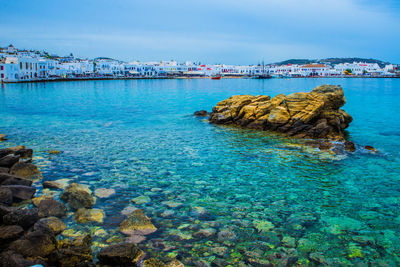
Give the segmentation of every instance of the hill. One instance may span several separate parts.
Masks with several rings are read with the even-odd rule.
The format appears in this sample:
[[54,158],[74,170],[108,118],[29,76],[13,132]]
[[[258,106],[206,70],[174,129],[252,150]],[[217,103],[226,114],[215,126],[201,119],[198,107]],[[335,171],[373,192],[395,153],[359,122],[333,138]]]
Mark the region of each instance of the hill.
[[364,62],[367,63],[377,63],[380,67],[384,67],[385,65],[390,64],[389,62],[385,62],[380,60],[373,59],[359,58],[355,57],[353,58],[329,58],[316,60],[306,59],[291,59],[280,62],[274,63],[272,63],[278,65],[297,64],[301,65],[303,64],[318,63],[322,63],[326,64],[335,65],[342,63]]

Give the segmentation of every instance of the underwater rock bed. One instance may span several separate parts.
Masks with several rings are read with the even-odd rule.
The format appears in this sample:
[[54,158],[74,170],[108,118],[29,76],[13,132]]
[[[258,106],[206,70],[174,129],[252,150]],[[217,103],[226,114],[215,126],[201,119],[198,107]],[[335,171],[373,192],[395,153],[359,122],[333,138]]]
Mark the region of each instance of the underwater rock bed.
[[[184,265],[176,259],[169,262],[168,265],[157,259],[148,257],[134,242],[129,242],[129,237],[125,241],[117,236],[109,238],[108,245],[103,245],[96,255],[97,261],[94,257],[95,252],[91,249],[96,246],[92,239],[92,234],[88,232],[81,232],[77,233],[72,229],[67,229],[66,220],[70,219],[73,214],[77,223],[81,224],[88,223],[103,224],[104,210],[92,208],[96,200],[88,186],[75,183],[68,184],[65,178],[57,181],[46,181],[41,184],[42,175],[36,165],[32,164],[33,150],[22,146],[8,148],[0,149],[0,266],[4,267],[13,266],[17,267],[34,266],[129,266],[162,266],[179,267]],[[134,234],[141,237],[157,230],[148,217],[140,210],[136,209],[121,223],[120,232],[127,232],[128,236]],[[108,197],[116,192],[111,189],[100,188],[95,191],[95,195],[100,198]],[[42,195],[35,196],[39,184],[48,189],[42,191]],[[101,228],[97,228],[93,235],[104,235],[107,233]],[[6,140],[5,135],[0,135],[0,141]],[[57,194],[65,204],[55,199]],[[60,152],[49,151],[48,154],[59,154]],[[62,194],[52,190],[63,190]]]

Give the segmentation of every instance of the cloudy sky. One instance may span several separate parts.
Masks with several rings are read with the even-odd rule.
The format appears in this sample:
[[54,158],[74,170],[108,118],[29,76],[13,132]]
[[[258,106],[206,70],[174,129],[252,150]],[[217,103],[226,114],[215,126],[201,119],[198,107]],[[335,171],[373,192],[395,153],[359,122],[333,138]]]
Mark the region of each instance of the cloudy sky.
[[20,48],[44,49],[52,53],[63,55],[73,52],[75,56],[86,57],[106,56],[126,60],[192,60],[210,63],[250,64],[259,62],[264,59],[268,63],[292,58],[359,57],[375,58],[400,64],[400,5],[398,0],[247,0],[80,0],[0,0],[0,46],[5,46],[11,43]]

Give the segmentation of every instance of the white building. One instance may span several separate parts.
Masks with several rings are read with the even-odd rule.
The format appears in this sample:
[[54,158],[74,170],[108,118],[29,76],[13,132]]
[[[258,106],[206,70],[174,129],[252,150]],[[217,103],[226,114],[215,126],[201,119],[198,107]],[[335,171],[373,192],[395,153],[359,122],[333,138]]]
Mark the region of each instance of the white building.
[[346,70],[350,70],[353,75],[354,75],[377,74],[382,73],[382,69],[380,67],[377,63],[368,63],[358,62],[355,62],[351,63],[345,63],[337,64],[334,68],[338,73],[343,74],[344,74]]

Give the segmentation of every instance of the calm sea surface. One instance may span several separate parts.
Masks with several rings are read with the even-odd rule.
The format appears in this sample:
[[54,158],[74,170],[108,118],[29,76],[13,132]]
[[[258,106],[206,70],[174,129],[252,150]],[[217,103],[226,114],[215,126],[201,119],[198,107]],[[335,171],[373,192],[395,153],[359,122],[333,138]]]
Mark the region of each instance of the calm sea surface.
[[[92,190],[99,188],[113,188],[117,193],[108,198],[98,198],[94,208],[102,208],[107,216],[103,224],[75,224],[72,215],[65,220],[70,227],[79,232],[90,231],[94,236],[94,250],[114,240],[122,239],[116,227],[123,218],[121,212],[141,208],[159,230],[139,244],[147,254],[165,260],[176,257],[186,264],[204,266],[211,263],[219,266],[248,264],[254,266],[271,263],[277,265],[296,262],[305,265],[312,265],[319,261],[338,266],[360,264],[391,266],[400,265],[400,79],[273,79],[269,80],[225,79],[217,81],[205,79],[200,80],[142,80],[62,82],[0,85],[0,133],[8,134],[9,140],[0,144],[1,147],[23,144],[36,150],[34,163],[41,167],[45,180],[67,179],[89,185]],[[323,83],[343,85],[347,102],[344,109],[355,118],[348,130],[348,138],[360,146],[355,153],[336,155],[300,146],[302,141],[285,138],[269,133],[211,125],[204,120],[191,116],[194,111],[202,109],[211,110],[216,103],[235,94],[287,94],[298,91],[308,91]],[[361,148],[365,145],[373,145],[379,152],[375,154]],[[46,150],[61,150],[61,155],[49,155]]]

